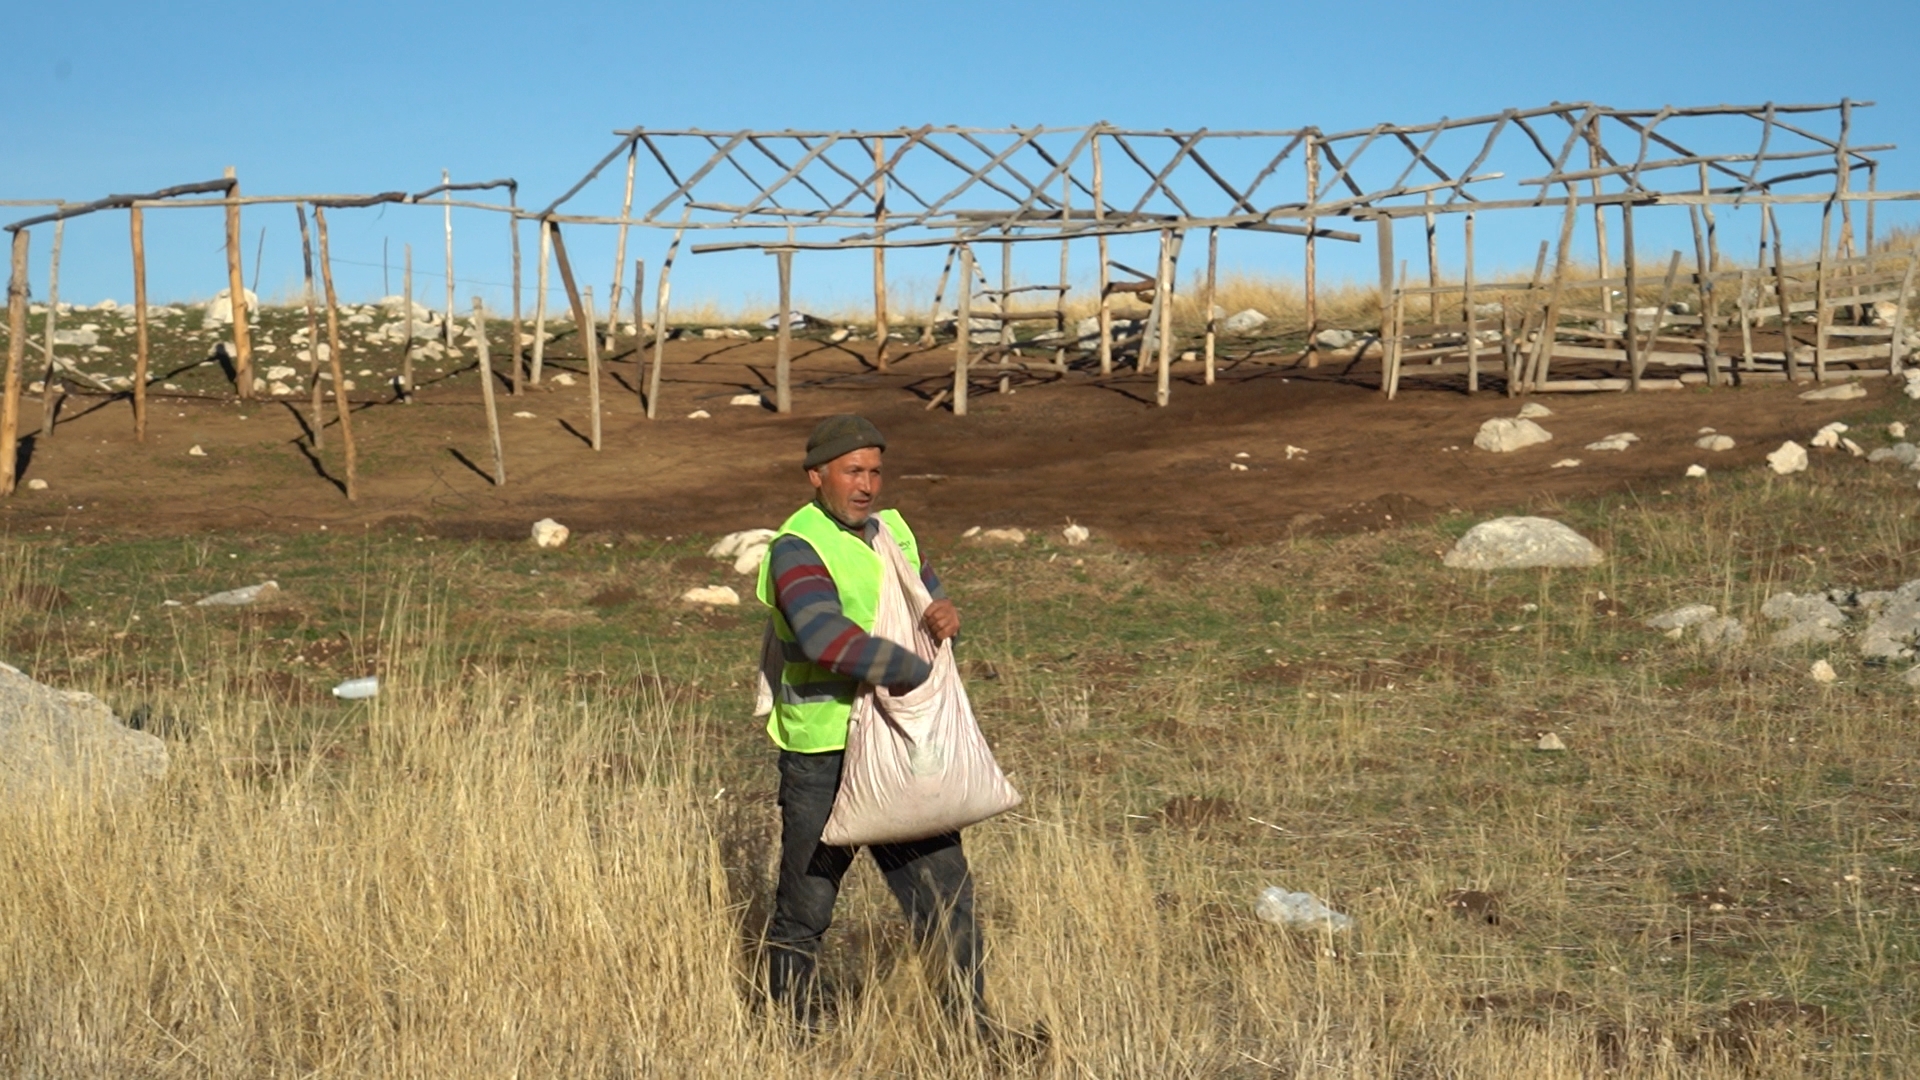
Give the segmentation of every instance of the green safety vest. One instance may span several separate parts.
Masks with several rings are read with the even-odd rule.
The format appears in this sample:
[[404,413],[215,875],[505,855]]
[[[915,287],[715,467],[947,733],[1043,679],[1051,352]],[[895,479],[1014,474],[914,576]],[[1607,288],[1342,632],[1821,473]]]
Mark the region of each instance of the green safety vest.
[[[796,635],[776,605],[777,591],[771,575],[771,542],[760,570],[756,595],[771,611],[772,625],[784,651],[781,678],[767,730],[774,743],[784,750],[811,753],[845,749],[851,709],[859,683],[811,662],[800,649]],[[883,570],[882,558],[859,535],[846,529],[812,501],[793,514],[779,529],[773,543],[786,534],[800,537],[813,548],[835,583],[844,615],[864,631],[872,632],[879,601]],[[890,532],[917,573],[922,564],[915,537],[897,510],[887,509],[875,515]]]

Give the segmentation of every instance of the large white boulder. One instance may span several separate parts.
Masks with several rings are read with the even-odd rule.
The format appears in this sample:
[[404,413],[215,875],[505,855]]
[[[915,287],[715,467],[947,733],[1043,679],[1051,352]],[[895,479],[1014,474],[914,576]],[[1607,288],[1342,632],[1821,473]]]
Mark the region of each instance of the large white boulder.
[[1499,518],[1480,523],[1468,531],[1444,557],[1444,564],[1450,568],[1477,570],[1518,569],[1536,567],[1590,567],[1603,562],[1605,556],[1593,543],[1566,525],[1549,519],[1522,516]]
[[1493,418],[1484,422],[1473,440],[1476,448],[1486,451],[1504,453],[1551,441],[1552,435],[1530,419],[1520,418]]
[[1866,387],[1857,381],[1851,381],[1832,386],[1803,392],[1799,395],[1800,399],[1814,402],[1850,400],[1867,397]]
[[542,548],[555,548],[565,545],[571,531],[565,526],[550,518],[544,518],[533,524],[531,531],[531,537],[536,546]]
[[[204,306],[203,325],[210,326],[229,324],[233,321],[231,300],[229,290],[223,289]],[[257,313],[258,309],[257,297],[253,291],[243,289],[244,302],[249,313]]]
[[132,793],[165,776],[169,764],[166,749],[160,738],[126,727],[92,694],[57,690],[36,681],[14,668],[0,662],[0,806],[45,802],[64,790],[79,794]]
[[1356,342],[1356,335],[1350,330],[1329,328],[1319,331],[1313,337],[1312,342],[1315,347],[1333,350],[1343,349],[1351,347]]
[[1229,316],[1221,322],[1221,329],[1226,333],[1238,335],[1250,334],[1268,322],[1268,317],[1258,310],[1249,308]]
[[1790,439],[1765,457],[1774,473],[1784,475],[1805,471],[1808,467],[1809,460],[1806,449]]
[[731,561],[735,572],[742,574],[756,574],[776,531],[769,529],[750,529],[728,534],[709,548],[707,554],[712,558]]

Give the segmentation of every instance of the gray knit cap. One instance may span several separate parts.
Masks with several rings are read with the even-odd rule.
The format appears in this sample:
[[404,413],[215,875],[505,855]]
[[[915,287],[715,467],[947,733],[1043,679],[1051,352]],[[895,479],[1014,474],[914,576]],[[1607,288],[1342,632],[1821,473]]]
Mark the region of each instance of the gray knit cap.
[[830,417],[816,425],[808,441],[802,468],[813,469],[855,450],[871,447],[886,450],[886,440],[871,422],[857,415],[844,414]]

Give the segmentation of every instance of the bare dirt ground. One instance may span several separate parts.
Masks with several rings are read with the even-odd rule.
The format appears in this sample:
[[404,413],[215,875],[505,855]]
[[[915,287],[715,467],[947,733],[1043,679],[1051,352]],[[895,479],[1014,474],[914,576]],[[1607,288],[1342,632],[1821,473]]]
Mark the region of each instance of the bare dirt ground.
[[[632,351],[623,347],[605,367],[603,451],[590,450],[584,366],[575,359],[549,364],[546,384],[500,401],[509,483],[495,489],[478,384],[471,369],[424,386],[411,406],[362,388],[354,393],[353,429],[360,449],[358,502],[345,501],[338,423],[330,421],[322,451],[310,454],[298,398],[239,403],[156,395],[148,443],[135,443],[127,398],[71,397],[55,437],[29,443],[23,476],[48,482],[0,504],[0,528],[189,533],[217,529],[298,530],[366,524],[449,535],[523,537],[531,521],[551,515],[577,530],[671,535],[776,525],[805,489],[797,465],[810,426],[832,412],[863,412],[890,436],[888,499],[933,536],[951,538],[972,525],[1057,529],[1073,519],[1128,547],[1169,550],[1268,541],[1295,532],[1351,532],[1456,510],[1511,508],[1604,491],[1673,489],[1694,462],[1716,471],[1753,465],[1787,437],[1804,441],[1822,423],[1890,400],[1895,388],[1871,379],[1867,401],[1807,404],[1787,385],[1622,394],[1542,395],[1554,442],[1507,455],[1473,450],[1472,436],[1485,418],[1514,415],[1520,403],[1500,393],[1413,389],[1384,401],[1374,371],[1255,361],[1225,366],[1216,386],[1203,386],[1199,363],[1177,363],[1170,407],[1154,408],[1151,375],[1014,374],[1014,394],[996,394],[1001,368],[977,367],[970,416],[924,405],[951,381],[952,348],[900,349],[890,373],[873,371],[870,342],[795,341],[793,415],[728,404],[730,396],[771,385],[773,341],[672,341],[658,420],[640,414]],[[1627,452],[1583,451],[1584,444],[1621,430],[1643,439]],[[1703,426],[1734,437],[1738,448],[1714,455],[1693,445]],[[39,429],[38,405],[22,411],[22,431]],[[552,374],[575,371],[575,386],[555,386]]]

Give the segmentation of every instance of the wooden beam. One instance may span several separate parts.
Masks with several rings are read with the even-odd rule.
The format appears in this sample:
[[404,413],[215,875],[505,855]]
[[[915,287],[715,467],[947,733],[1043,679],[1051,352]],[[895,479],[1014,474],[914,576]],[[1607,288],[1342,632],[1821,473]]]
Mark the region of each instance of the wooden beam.
[[0,382],[0,496],[12,495],[17,483],[18,418],[27,331],[28,255],[30,232],[24,228],[14,231],[11,247],[11,266],[8,290],[8,357],[4,380]]
[[324,286],[328,328],[329,361],[345,459],[345,493],[349,501],[357,501],[357,456],[351,424],[351,409],[344,371],[340,341],[337,297],[331,273],[328,234],[323,208],[316,206],[314,215],[320,256],[319,260]]
[[[63,243],[64,218],[54,221],[54,237],[50,262],[49,281],[49,294],[43,334],[43,347],[45,374],[42,384],[42,410],[41,435],[51,439],[58,409],[55,393],[56,377],[56,337],[59,302],[59,272]],[[139,429],[138,402],[136,408],[136,428]],[[144,266],[136,266],[136,270],[143,276]],[[138,209],[130,208],[130,213],[138,213]]]
[[971,246],[961,244],[960,249],[959,287],[956,325],[955,362],[952,409],[955,416],[967,415],[971,311],[974,264]]
[[790,375],[791,349],[791,273],[792,251],[776,251],[778,305],[776,335],[776,360],[775,405],[776,413],[785,414],[791,412]]
[[[596,453],[602,449],[602,411],[600,397],[601,374],[597,336],[593,331],[594,310],[591,286],[583,290],[582,301],[589,331],[583,342],[586,352],[590,422],[590,446]],[[490,385],[492,374],[490,370],[484,373]],[[487,397],[491,403],[491,392]]]
[[[472,327],[476,341],[476,371],[480,379],[483,403],[486,413],[494,468],[493,479],[496,487],[504,487],[507,481],[500,425],[493,382],[494,378],[483,305],[479,296],[472,299]],[[596,446],[597,451],[597,413],[596,409]]]
[[[250,331],[241,261],[241,217],[239,204],[231,199],[240,192],[236,179],[228,190],[229,198],[226,205],[226,245],[231,313],[233,317],[233,337],[236,350],[235,375],[240,400],[251,401],[254,395]],[[226,170],[226,179],[233,180],[236,172],[229,166]]]
[[[143,217],[143,211],[136,206],[128,210],[133,269],[133,281],[136,334],[136,352],[133,385],[134,417],[136,440],[142,442],[146,439],[147,415],[147,384],[150,358]],[[52,416],[48,415],[43,421],[43,428],[51,428]]]
[[315,452],[321,450],[324,444],[324,407],[323,388],[319,379],[320,349],[313,256],[305,208],[295,205],[301,236],[304,272],[303,296],[306,316],[306,337],[308,349],[308,379],[311,403],[310,412],[310,443]]

